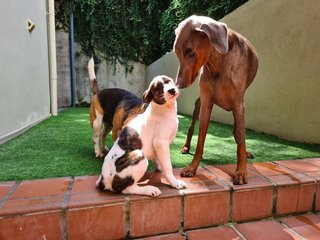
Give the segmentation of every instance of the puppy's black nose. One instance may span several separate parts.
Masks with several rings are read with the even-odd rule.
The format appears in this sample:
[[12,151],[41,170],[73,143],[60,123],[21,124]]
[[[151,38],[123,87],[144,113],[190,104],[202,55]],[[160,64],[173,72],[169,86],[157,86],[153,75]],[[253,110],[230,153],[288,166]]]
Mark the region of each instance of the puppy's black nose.
[[174,96],[175,94],[176,96],[176,91],[173,87],[172,89],[168,90],[169,93]]

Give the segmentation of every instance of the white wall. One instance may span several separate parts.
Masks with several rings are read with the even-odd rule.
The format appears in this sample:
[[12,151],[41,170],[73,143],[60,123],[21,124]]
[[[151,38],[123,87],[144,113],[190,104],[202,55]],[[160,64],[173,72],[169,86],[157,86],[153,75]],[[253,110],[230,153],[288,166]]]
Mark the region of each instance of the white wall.
[[[320,19],[319,15],[320,1],[316,0],[251,0],[221,20],[223,22],[249,39],[257,51],[259,59],[259,68],[256,78],[245,94],[246,116],[246,127],[254,130],[272,134],[284,138],[304,142],[320,143],[320,45]],[[147,67],[147,84],[155,75],[166,74],[175,78],[178,67],[178,62],[175,54],[170,53]],[[193,110],[193,102],[199,96],[197,82],[187,89],[182,91],[178,104],[178,111],[191,115]],[[212,119],[233,125],[233,118],[231,112],[226,112],[215,105],[212,115]]]
[[[42,0],[14,0],[0,0],[0,20],[1,24],[0,43],[0,139],[0,143],[4,142],[12,137],[20,131],[42,120],[50,115],[49,80],[48,57],[47,34],[46,1]],[[36,25],[35,29],[31,34],[27,29],[27,19],[32,20]]]

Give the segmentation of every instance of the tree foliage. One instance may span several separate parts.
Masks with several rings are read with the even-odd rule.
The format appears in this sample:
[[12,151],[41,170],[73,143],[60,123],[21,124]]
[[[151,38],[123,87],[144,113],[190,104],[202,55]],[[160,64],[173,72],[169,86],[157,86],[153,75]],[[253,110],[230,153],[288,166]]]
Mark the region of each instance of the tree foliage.
[[80,43],[83,51],[88,55],[93,55],[97,58],[104,58],[114,63],[119,62],[129,67],[128,61],[135,61],[149,64],[161,56],[166,52],[171,50],[174,39],[174,30],[180,21],[193,14],[197,14],[206,15],[214,18],[219,19],[248,0],[138,0],[70,0],[66,1],[60,0],[56,0],[56,13],[57,27],[62,27],[68,31],[70,27],[70,16],[73,12],[74,20],[74,25],[75,41]]

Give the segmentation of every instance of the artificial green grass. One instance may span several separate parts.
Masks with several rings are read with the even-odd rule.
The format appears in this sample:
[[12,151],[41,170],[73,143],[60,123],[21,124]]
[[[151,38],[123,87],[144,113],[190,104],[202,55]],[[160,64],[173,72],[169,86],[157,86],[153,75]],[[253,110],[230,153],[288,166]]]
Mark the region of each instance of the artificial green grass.
[[[103,160],[95,158],[92,140],[92,130],[89,123],[89,108],[69,108],[62,112],[56,117],[51,117],[30,129],[18,137],[4,144],[0,145],[0,181],[20,180],[46,178],[69,176],[92,175],[96,175],[100,173]],[[277,160],[316,157],[320,157],[320,145],[310,144],[304,144],[283,140],[273,136],[256,133],[247,129],[246,136],[247,149],[253,153],[255,157],[252,161],[270,161]],[[204,154],[202,164],[215,164],[236,163],[236,145],[232,134],[233,128],[229,125],[213,122],[210,125],[206,140]],[[175,140],[171,147],[171,157],[174,167],[183,167],[192,161],[192,154],[181,155],[180,148],[184,143],[191,119],[189,116],[179,115],[179,131]],[[198,128],[196,128],[192,143],[191,153],[193,153],[196,145]],[[109,135],[106,142],[110,148],[112,144]]]

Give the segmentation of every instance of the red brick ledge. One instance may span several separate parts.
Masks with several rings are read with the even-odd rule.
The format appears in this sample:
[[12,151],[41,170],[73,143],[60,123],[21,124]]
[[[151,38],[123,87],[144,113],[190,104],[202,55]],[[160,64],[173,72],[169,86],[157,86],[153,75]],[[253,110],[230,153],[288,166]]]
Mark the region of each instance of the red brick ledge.
[[[94,186],[98,176],[66,177],[62,178],[16,182],[0,182],[0,239],[34,239],[38,238],[55,239],[113,239],[134,238],[166,234],[177,236],[198,229],[221,225],[221,224],[246,222],[255,220],[320,210],[320,158],[293,160],[249,164],[248,169],[249,184],[240,186],[233,186],[231,179],[236,165],[205,166],[199,170],[194,178],[184,179],[188,183],[188,188],[180,191],[169,187],[160,173],[147,173],[143,183],[159,186],[162,192],[161,196],[157,198],[152,198],[144,196],[126,195],[98,191]],[[180,169],[175,169],[174,173],[179,178]]]

